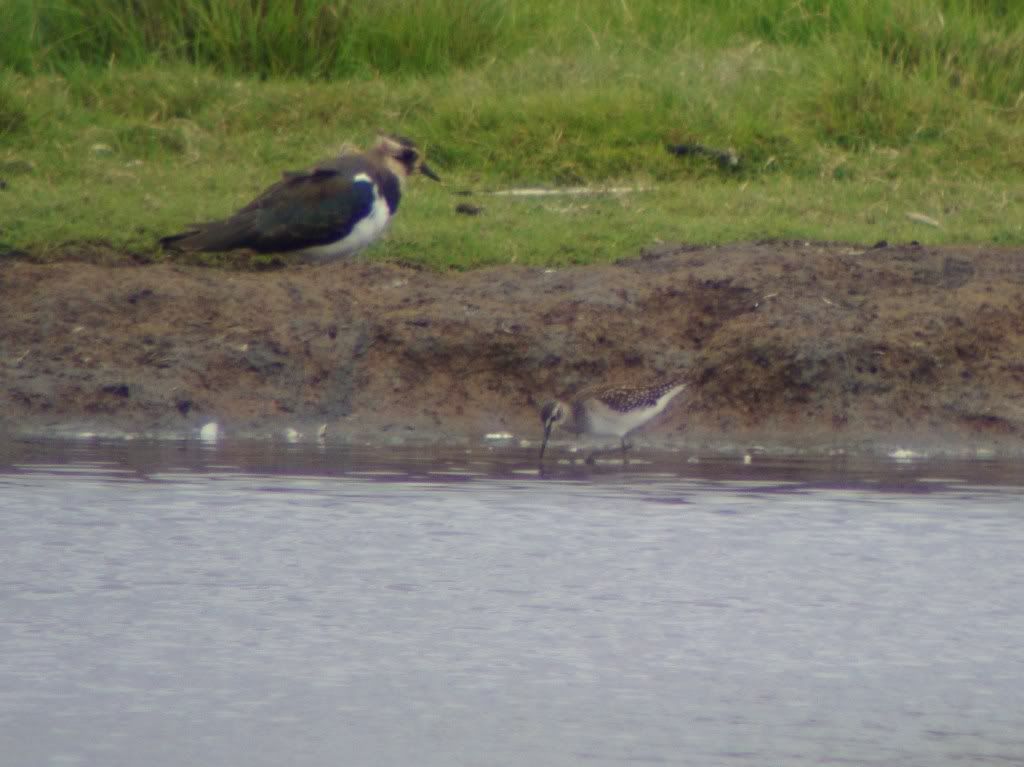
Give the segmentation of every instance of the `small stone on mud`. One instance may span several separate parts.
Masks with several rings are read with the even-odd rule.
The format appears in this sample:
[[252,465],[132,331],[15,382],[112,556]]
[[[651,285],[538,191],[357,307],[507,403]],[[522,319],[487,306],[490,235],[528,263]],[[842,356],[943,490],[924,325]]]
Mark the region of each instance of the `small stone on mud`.
[[214,442],[218,441],[220,429],[218,423],[214,422],[211,422],[206,424],[200,429],[199,436],[202,441],[207,442]]
[[514,435],[509,432],[492,432],[485,435],[484,439],[488,441],[505,441],[514,439]]
[[897,461],[909,461],[927,457],[923,454],[909,449],[898,448],[888,453],[889,457]]

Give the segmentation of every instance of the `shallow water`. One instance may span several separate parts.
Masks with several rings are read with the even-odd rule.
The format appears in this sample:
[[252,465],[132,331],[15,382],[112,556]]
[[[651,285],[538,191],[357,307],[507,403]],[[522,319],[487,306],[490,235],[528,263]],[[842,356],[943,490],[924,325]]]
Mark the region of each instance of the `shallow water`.
[[653,763],[707,765],[1024,765],[1024,490],[1019,467],[995,463],[684,462],[673,455],[627,467],[554,465],[546,479],[537,478],[530,452],[366,453],[247,444],[209,451],[190,444],[128,444],[111,446],[22,444],[0,456],[0,752],[3,765],[552,765]]

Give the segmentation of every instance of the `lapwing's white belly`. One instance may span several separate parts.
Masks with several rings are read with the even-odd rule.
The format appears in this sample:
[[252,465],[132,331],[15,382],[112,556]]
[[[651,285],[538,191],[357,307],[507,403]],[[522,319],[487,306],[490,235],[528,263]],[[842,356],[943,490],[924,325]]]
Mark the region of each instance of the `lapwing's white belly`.
[[380,237],[387,227],[390,219],[390,210],[385,199],[380,196],[376,187],[365,173],[355,177],[355,181],[370,183],[373,189],[374,198],[369,214],[355,224],[347,236],[337,241],[304,249],[303,254],[313,261],[325,261],[352,254],[365,247]]

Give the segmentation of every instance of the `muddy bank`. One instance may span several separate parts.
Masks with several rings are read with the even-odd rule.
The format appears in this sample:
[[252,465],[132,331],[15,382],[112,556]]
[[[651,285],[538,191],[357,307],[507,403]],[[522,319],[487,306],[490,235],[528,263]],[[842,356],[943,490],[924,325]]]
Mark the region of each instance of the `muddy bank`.
[[282,436],[290,427],[311,440],[325,423],[328,441],[477,443],[486,433],[505,432],[527,439],[538,437],[537,407],[544,399],[596,381],[649,381],[688,369],[694,384],[637,444],[679,446],[693,451],[743,448],[873,451],[902,446],[1024,454],[1024,251],[978,247],[864,246],[771,242],[701,248],[662,246],[616,264],[553,270],[505,267],[446,275],[363,261],[262,272],[220,271],[180,265],[96,264],[68,261],[42,265],[6,258],[0,265],[0,429],[12,436],[127,432],[163,436],[196,435],[201,426],[215,420],[229,436]]

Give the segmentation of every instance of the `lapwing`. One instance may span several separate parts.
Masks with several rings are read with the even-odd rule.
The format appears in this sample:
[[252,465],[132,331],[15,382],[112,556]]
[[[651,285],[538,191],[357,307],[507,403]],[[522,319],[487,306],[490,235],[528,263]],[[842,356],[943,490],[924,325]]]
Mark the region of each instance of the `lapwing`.
[[159,243],[165,247],[189,251],[226,251],[245,248],[260,252],[299,252],[312,262],[323,262],[354,253],[379,238],[398,209],[404,178],[418,172],[434,180],[441,180],[424,162],[416,145],[407,138],[382,134],[374,147],[364,153],[346,152],[333,159],[322,162],[307,171],[285,172],[282,178],[229,218],[198,224],[181,233],[162,238]]
[[[575,434],[620,439],[624,463],[629,445],[627,437],[662,412],[676,395],[686,388],[687,382],[682,377],[661,383],[641,386],[599,385],[582,390],[568,401],[556,400],[547,402],[541,409],[541,420],[545,429],[539,459],[542,464],[547,443],[552,432],[556,427]],[[593,461],[594,453],[587,458],[588,463]]]

